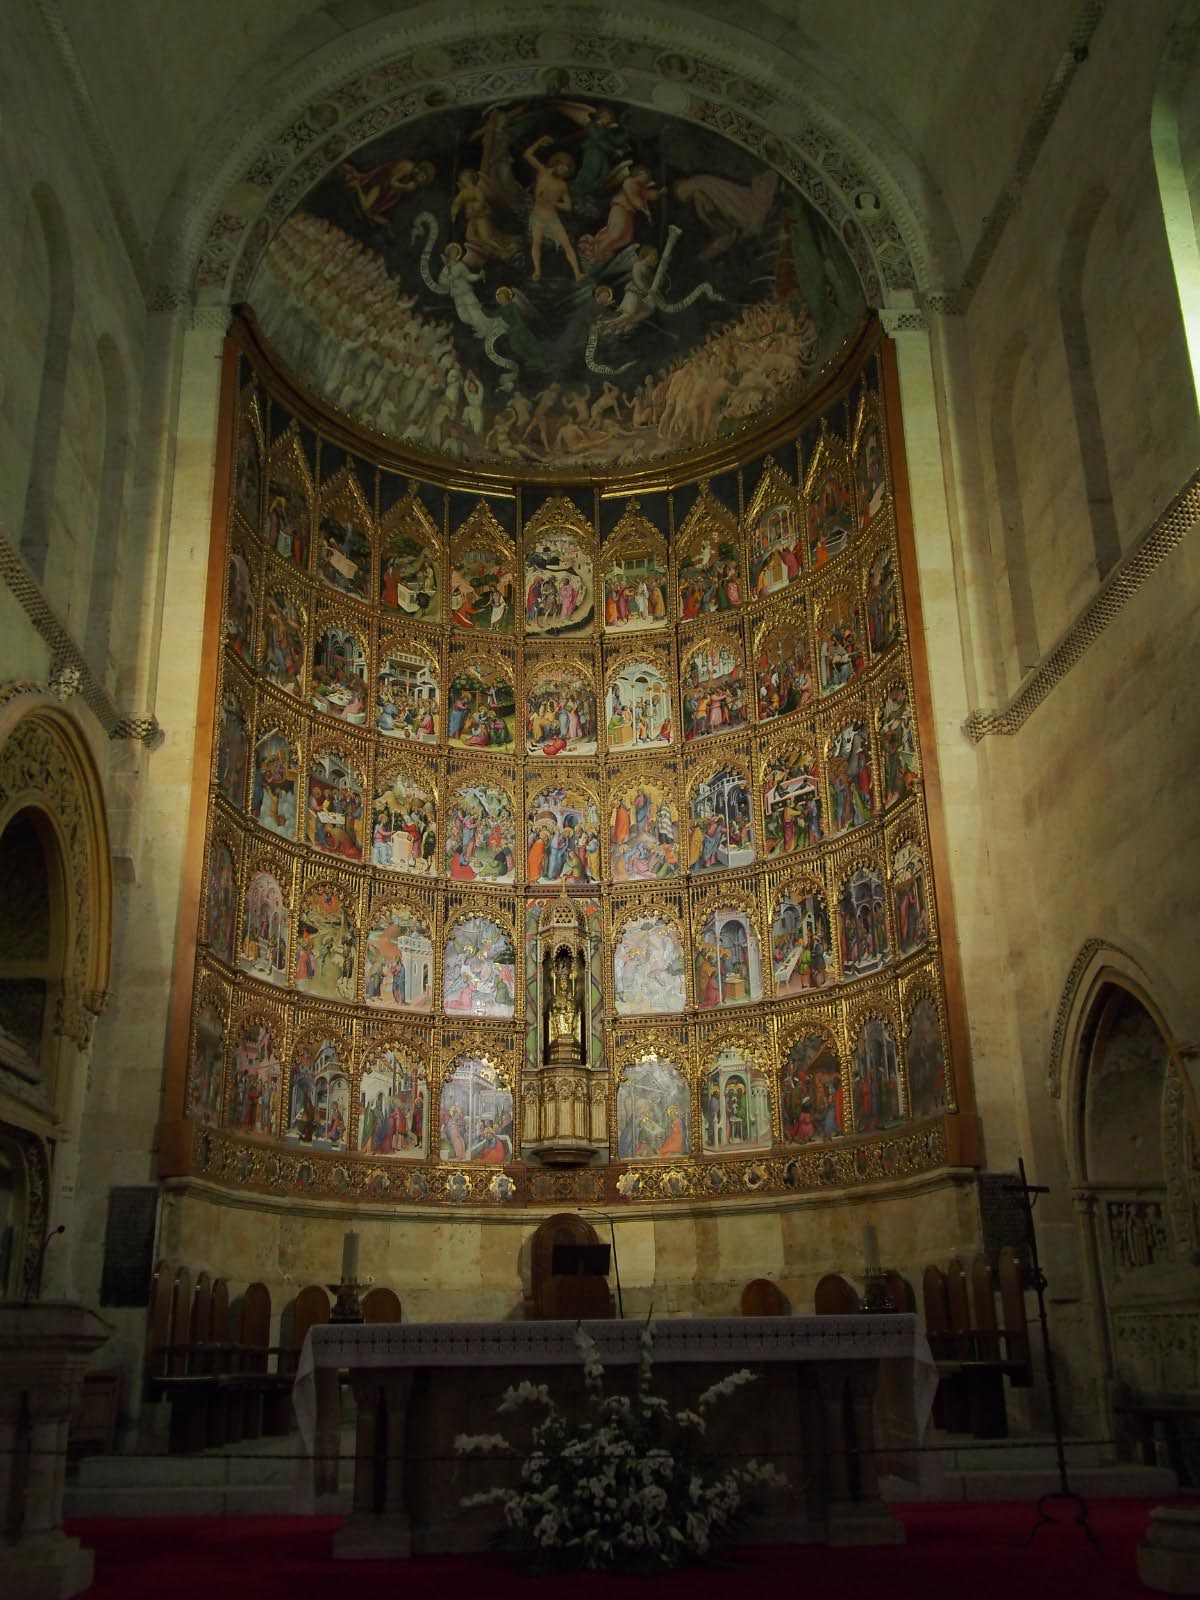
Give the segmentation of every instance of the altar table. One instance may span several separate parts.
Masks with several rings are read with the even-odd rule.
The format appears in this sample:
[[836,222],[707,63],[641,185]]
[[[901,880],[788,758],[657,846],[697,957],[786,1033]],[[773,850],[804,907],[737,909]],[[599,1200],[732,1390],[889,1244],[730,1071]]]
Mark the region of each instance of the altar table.
[[[485,1549],[500,1514],[497,1508],[462,1510],[461,1497],[500,1483],[516,1484],[519,1461],[455,1454],[454,1435],[502,1432],[520,1452],[542,1410],[534,1405],[498,1417],[497,1406],[505,1388],[520,1381],[545,1382],[568,1408],[583,1396],[582,1366],[571,1321],[501,1323],[316,1325],[302,1347],[292,1398],[301,1434],[312,1461],[315,1511],[336,1487],[339,1422],[338,1371],[347,1371],[357,1409],[353,1512],[335,1538],[335,1555],[353,1557]],[[709,1383],[743,1366],[757,1373],[756,1383],[713,1407],[705,1442],[716,1458],[752,1456],[775,1464],[788,1478],[787,1487],[768,1490],[764,1511],[748,1523],[748,1536],[759,1542],[891,1543],[903,1541],[903,1529],[879,1496],[878,1471],[903,1471],[923,1437],[938,1379],[928,1346],[913,1314],[859,1315],[842,1317],[670,1318],[654,1321],[653,1389],[677,1407],[690,1404]],[[584,1322],[597,1347],[611,1388],[629,1390],[637,1368],[641,1321]]]

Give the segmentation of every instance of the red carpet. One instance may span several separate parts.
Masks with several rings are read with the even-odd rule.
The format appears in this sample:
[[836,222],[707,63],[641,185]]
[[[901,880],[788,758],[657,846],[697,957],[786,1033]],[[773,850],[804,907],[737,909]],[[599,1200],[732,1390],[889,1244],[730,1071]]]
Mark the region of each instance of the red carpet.
[[771,1583],[778,1594],[817,1593],[825,1600],[1017,1600],[1074,1600],[1118,1600],[1148,1594],[1137,1579],[1135,1553],[1154,1501],[1093,1501],[1090,1520],[1102,1546],[1097,1552],[1071,1524],[1042,1528],[1029,1548],[1015,1548],[1033,1525],[1033,1507],[1020,1503],[899,1506],[909,1536],[906,1547],[834,1550],[819,1546],[740,1548],[717,1564],[651,1577],[531,1576],[525,1565],[510,1556],[422,1557],[409,1563],[332,1560],[329,1539],[340,1518],[145,1519],[79,1519],[67,1527],[96,1551],[96,1583],[86,1592],[90,1600],[236,1600],[243,1595],[258,1600],[362,1600],[363,1595],[384,1596],[401,1585],[407,1594],[451,1600],[471,1592],[499,1600],[570,1594],[572,1600],[597,1600],[609,1594],[665,1600],[723,1600],[738,1589],[763,1595],[757,1585]]

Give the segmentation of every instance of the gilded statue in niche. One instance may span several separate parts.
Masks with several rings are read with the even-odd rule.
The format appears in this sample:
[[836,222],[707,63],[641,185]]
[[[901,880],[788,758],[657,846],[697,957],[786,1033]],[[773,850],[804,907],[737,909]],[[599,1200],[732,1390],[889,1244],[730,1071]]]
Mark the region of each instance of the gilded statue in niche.
[[[259,325],[290,366],[332,406],[417,449],[455,460],[593,473],[692,451],[795,402],[864,313],[863,293],[844,245],[823,217],[778,173],[716,131],[641,106],[552,96],[480,107],[445,106],[378,135],[317,181],[278,230],[249,289]],[[302,335],[314,318],[344,336],[315,346]],[[320,262],[321,304],[313,303]]]
[[582,997],[584,962],[582,954],[564,948],[546,958],[548,977],[546,1009],[546,1060],[553,1063],[582,1063],[585,1059],[585,1047]]
[[440,1138],[439,1152],[442,1160],[449,1162],[476,1162],[493,1166],[502,1166],[513,1159],[513,1100],[511,1092],[494,1066],[482,1057],[463,1055],[455,1059],[443,1080],[439,1104]]

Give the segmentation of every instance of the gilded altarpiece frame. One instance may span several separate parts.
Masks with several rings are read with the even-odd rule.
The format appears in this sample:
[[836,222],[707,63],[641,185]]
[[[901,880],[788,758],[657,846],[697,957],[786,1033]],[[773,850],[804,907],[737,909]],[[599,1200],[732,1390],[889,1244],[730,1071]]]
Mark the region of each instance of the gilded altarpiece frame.
[[[949,906],[892,351],[876,334],[795,418],[688,465],[529,495],[519,480],[407,461],[329,416],[281,375],[247,324],[228,343],[209,591],[209,639],[197,730],[197,781],[190,829],[198,910],[173,1007],[162,1170],[204,1173],[224,1184],[382,1204],[656,1203],[846,1188],[978,1158],[952,914]],[[561,887],[584,903],[592,945],[591,1056],[606,1066],[609,1162],[552,1172],[521,1157],[522,1070],[533,1065],[539,999],[526,967],[530,920]],[[673,1063],[687,1092],[651,1154],[624,1154],[617,1105],[632,1069],[652,1058]],[[488,984],[496,952],[453,946],[463,928],[490,926],[511,941],[511,1005],[447,1010],[447,983]],[[511,1095],[511,1128],[483,1115],[460,1149],[443,1131],[443,1090],[466,1096],[461,1061],[487,1065],[478,1104]],[[531,835],[581,810],[594,837],[581,869],[551,874]],[[365,1147],[363,1080],[387,1049],[418,1067],[372,1111]],[[671,993],[651,993],[633,973],[658,939]],[[224,705],[244,731],[246,774],[220,736]],[[266,875],[273,914],[249,924],[251,887]],[[722,929],[745,935],[758,960],[744,975]],[[714,944],[720,999],[696,959],[707,933]],[[335,934],[322,980],[305,954]],[[413,1135],[416,1082],[424,1104]]]

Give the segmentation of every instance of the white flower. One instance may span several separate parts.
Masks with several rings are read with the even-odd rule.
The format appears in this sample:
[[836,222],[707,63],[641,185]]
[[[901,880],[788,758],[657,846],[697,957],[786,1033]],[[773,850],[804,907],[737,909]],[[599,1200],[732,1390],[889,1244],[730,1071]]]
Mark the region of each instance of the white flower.
[[502,1434],[489,1434],[471,1435],[463,1433],[455,1436],[454,1447],[457,1454],[467,1454],[496,1449],[511,1451],[510,1443]]

